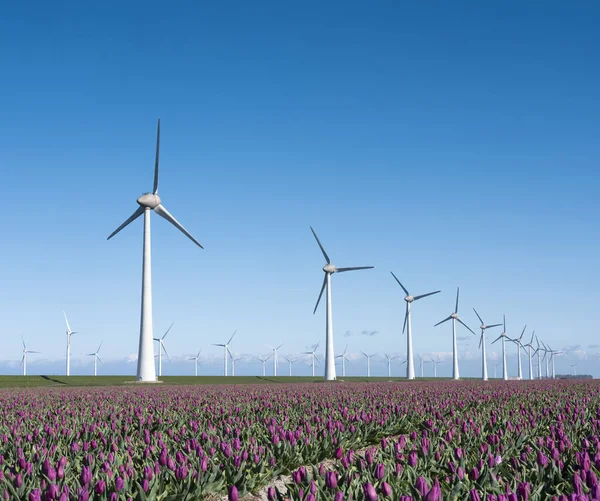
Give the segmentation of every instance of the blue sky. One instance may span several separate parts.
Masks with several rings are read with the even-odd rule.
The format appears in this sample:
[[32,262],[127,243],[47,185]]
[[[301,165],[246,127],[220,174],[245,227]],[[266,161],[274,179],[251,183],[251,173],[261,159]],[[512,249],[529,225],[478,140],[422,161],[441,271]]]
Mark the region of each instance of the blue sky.
[[[300,353],[324,338],[324,309],[312,315],[322,278],[323,259],[308,227],[313,225],[334,263],[340,266],[376,265],[376,269],[333,277],[333,309],[336,350],[404,353],[402,293],[388,272],[392,269],[415,294],[442,288],[443,293],[416,304],[413,320],[416,352],[447,354],[451,349],[450,328],[432,326],[451,312],[456,286],[462,287],[461,315],[475,328],[474,305],[489,324],[506,314],[510,334],[527,325],[554,347],[569,351],[556,365],[564,373],[577,358],[580,370],[599,375],[595,314],[599,300],[598,168],[600,116],[597,21],[600,7],[596,2],[429,3],[425,5],[352,2],[262,2],[204,5],[190,1],[167,7],[161,2],[108,2],[92,5],[75,2],[12,4],[4,8],[0,29],[3,64],[0,145],[4,197],[0,308],[3,343],[0,372],[18,372],[22,334],[31,348],[44,352],[30,358],[30,373],[62,372],[65,340],[62,309],[81,335],[73,341],[74,372],[90,372],[92,360],[81,356],[94,350],[102,339],[106,372],[133,373],[138,342],[142,229],[141,219],[107,243],[106,237],[136,209],[136,197],[151,189],[156,119],[162,119],[160,194],[165,205],[206,248],[201,251],[162,219],[153,216],[154,326],[158,334],[176,322],[166,344],[173,361],[165,364],[165,374],[194,370],[180,360],[203,348],[203,371],[219,373],[221,352],[209,344],[222,342],[239,328],[232,350],[242,355],[267,353],[266,343],[284,343],[283,354]],[[461,341],[463,375],[479,374],[477,344],[471,339]],[[257,373],[260,364],[252,360],[238,366],[238,373]],[[347,372],[364,373],[364,360],[355,361]],[[438,373],[450,374],[450,363],[444,363]],[[372,372],[385,370],[383,362],[376,362]]]

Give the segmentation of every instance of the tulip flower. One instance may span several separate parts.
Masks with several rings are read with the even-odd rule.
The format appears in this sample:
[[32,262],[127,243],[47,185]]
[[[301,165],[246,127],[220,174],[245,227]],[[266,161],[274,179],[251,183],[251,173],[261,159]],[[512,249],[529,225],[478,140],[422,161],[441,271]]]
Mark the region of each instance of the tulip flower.
[[237,501],[239,500],[239,496],[237,487],[235,485],[231,485],[228,489],[228,501]]
[[366,501],[377,501],[378,497],[374,487],[371,483],[367,483],[363,485],[363,490],[365,498]]

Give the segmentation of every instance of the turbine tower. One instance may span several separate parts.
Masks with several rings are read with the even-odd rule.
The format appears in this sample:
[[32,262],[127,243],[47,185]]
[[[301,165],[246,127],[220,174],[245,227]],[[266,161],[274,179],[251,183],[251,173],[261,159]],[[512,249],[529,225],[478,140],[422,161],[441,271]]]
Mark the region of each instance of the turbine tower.
[[273,347],[269,345],[267,345],[273,352],[273,376],[277,376],[278,356],[278,349],[282,347],[284,343],[283,343],[276,347]]
[[317,343],[312,351],[303,352],[302,354],[310,355],[312,360],[311,364],[312,368],[312,377],[316,376],[315,375],[315,359],[319,359],[318,358],[315,353],[318,348],[320,343]]
[[97,376],[97,363],[99,360],[101,364],[104,365],[98,354],[100,350],[103,343],[102,341],[96,351],[97,352],[87,354],[87,356],[93,356],[94,358],[94,376]]
[[440,360],[436,360],[431,357],[431,360],[433,364],[433,368],[434,378],[437,378],[437,364],[443,362]]
[[551,351],[542,341],[541,343],[543,347],[542,350],[544,351],[544,355],[543,360],[545,360],[546,374],[545,373],[546,378],[549,378],[549,356],[551,352]]
[[292,374],[292,364],[299,360],[297,358],[293,359],[288,358],[290,357],[285,357],[286,361],[288,361],[289,367],[289,375],[291,378]]
[[161,377],[162,375],[162,354],[163,350],[169,361],[170,359],[168,353],[164,344],[164,340],[174,324],[173,322],[161,338],[152,338],[159,343],[158,364],[158,376]]
[[527,354],[528,352],[529,377],[529,380],[534,380],[532,358],[533,354],[532,353],[533,343],[532,345],[535,334],[535,330],[534,332],[533,330],[530,342],[523,346],[528,348]]
[[388,377],[391,378],[391,361],[399,358],[398,356],[392,357],[386,353],[385,356],[388,362]]
[[228,376],[228,371],[227,356],[229,348],[229,345],[236,334],[238,330],[236,330],[225,344],[213,344],[213,346],[217,346],[225,348],[224,349],[224,376]]
[[522,369],[521,356],[521,349],[525,350],[525,345],[522,344],[522,339],[524,335],[527,325],[523,329],[521,334],[519,338],[512,339],[510,338],[507,339],[517,345],[518,365],[518,379],[521,380],[523,379]]
[[372,266],[352,267],[338,268],[332,264],[330,259],[317,236],[312,226],[311,230],[324,256],[327,263],[323,268],[325,274],[322,286],[313,314],[315,314],[324,291],[327,287],[326,314],[326,336],[325,365],[324,380],[330,381],[336,379],[335,361],[333,337],[332,311],[331,298],[331,274],[336,273],[375,268]]
[[266,377],[266,362],[271,358],[272,354],[265,358],[260,357],[256,357],[262,362],[263,368],[263,377]]
[[201,348],[195,357],[190,357],[189,360],[193,360],[194,362],[195,372],[195,376],[198,376],[198,370],[197,372],[199,361],[200,354],[201,352]]
[[414,369],[414,365],[412,343],[411,312],[411,305],[413,302],[428,296],[430,296],[438,293],[442,291],[438,291],[428,293],[416,296],[412,296],[395,275],[393,272],[390,272],[402,289],[406,295],[404,299],[406,302],[406,311],[402,333],[404,333],[407,327],[407,379],[411,380],[415,378]]
[[557,350],[553,350],[549,347],[551,350],[551,357],[552,375],[552,379],[555,379],[555,362],[554,360],[556,355],[560,355],[564,352]]
[[538,337],[536,335],[536,342],[537,346],[535,351],[534,354],[537,354],[538,377],[538,379],[542,380],[542,367],[540,357],[540,351],[542,351]]
[[23,376],[27,376],[27,354],[31,353],[35,353],[37,354],[41,352],[36,351],[28,350],[26,346],[25,342],[22,336],[21,335],[23,347],[23,355],[21,363],[23,364]]
[[162,204],[158,194],[159,176],[160,123],[160,117],[158,121],[155,163],[153,192],[142,195],[136,200],[140,207],[107,238],[110,239],[143,214],[144,218],[143,253],[143,268],[140,330],[138,356],[137,373],[136,379],[140,382],[156,382],[156,375],[153,357],[152,295],[151,272],[151,244],[150,215],[152,210],[172,224],[202,249],[202,246],[171,214]]
[[375,356],[377,355],[377,353],[369,355],[368,356],[365,352],[361,352],[367,359],[367,377],[370,377],[370,359]]
[[453,344],[453,379],[456,380],[460,379],[459,373],[458,356],[457,342],[456,329],[456,323],[457,321],[475,335],[477,334],[461,320],[458,315],[459,295],[459,289],[457,286],[456,304],[454,312],[450,316],[434,325],[437,326],[450,320],[452,320]]
[[344,352],[340,355],[336,356],[336,358],[341,358],[342,360],[342,376],[345,377],[345,362],[350,360],[346,357],[347,348],[348,346],[346,345]]
[[63,309],[63,312],[66,324],[67,345],[66,360],[66,376],[70,376],[70,369],[71,347],[71,335],[78,333],[71,330],[66,314]]
[[506,357],[506,339],[510,340],[507,334],[506,330],[505,315],[503,315],[503,331],[498,338],[492,342],[492,344],[496,343],[498,340],[502,340],[502,354],[503,376],[503,380],[508,380],[507,362]]
[[424,378],[424,364],[428,362],[424,360],[423,360],[421,356],[419,355],[418,354],[419,361],[420,359],[420,364],[421,378]]
[[476,310],[473,307],[473,309],[481,323],[480,330],[481,328],[481,334],[479,346],[482,350],[482,380],[487,381],[488,379],[487,367],[486,352],[485,331],[490,328],[501,326],[502,324],[485,325],[485,324]]
[[231,351],[230,351],[228,347],[227,350],[231,358],[232,373],[231,374],[232,377],[235,376],[235,362],[243,360],[243,357],[235,358]]

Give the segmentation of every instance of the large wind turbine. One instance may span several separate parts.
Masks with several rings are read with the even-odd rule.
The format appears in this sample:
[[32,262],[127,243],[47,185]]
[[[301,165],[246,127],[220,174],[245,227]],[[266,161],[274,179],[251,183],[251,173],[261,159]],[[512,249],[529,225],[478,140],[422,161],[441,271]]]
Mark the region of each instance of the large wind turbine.
[[23,376],[27,376],[27,354],[30,353],[41,353],[37,351],[28,350],[26,346],[25,342],[22,336],[21,335],[23,347],[23,354],[22,361],[21,361],[23,365]]
[[502,324],[485,325],[485,324],[476,310],[473,307],[473,309],[481,323],[480,330],[481,328],[481,334],[479,346],[482,350],[482,380],[487,381],[488,379],[487,367],[486,352],[485,331],[490,328],[501,326]]
[[507,362],[506,357],[506,339],[510,340],[506,331],[505,315],[503,315],[503,331],[498,338],[495,339],[491,344],[495,344],[498,340],[502,340],[502,354],[503,376],[503,380],[508,380]]
[[311,356],[312,376],[313,378],[315,375],[315,359],[319,359],[316,355],[316,351],[318,348],[320,343],[317,343],[312,351],[303,352],[302,354],[309,355]]
[[313,314],[316,313],[319,303],[325,289],[327,287],[326,314],[326,338],[325,361],[325,365],[324,380],[336,380],[335,360],[333,337],[332,311],[331,300],[331,274],[336,273],[374,268],[373,266],[351,267],[338,268],[332,264],[330,259],[317,236],[312,226],[311,230],[324,256],[327,263],[323,268],[325,274],[322,286]]
[[528,354],[529,376],[529,380],[534,380],[533,370],[532,357],[533,340],[535,335],[535,331],[533,331],[532,334],[530,342],[524,345],[523,346],[528,348],[527,352]]
[[273,347],[269,345],[267,345],[273,352],[273,376],[277,376],[278,356],[278,350],[285,343],[283,343],[276,347]]
[[346,357],[347,348],[348,346],[346,345],[344,352],[340,355],[336,356],[336,358],[341,358],[342,360],[342,376],[345,377],[345,362],[350,360]]
[[521,354],[521,349],[525,350],[525,345],[522,344],[522,339],[524,335],[527,325],[523,329],[520,337],[513,339],[509,338],[508,340],[512,342],[517,345],[518,365],[518,379],[521,380],[523,379],[522,371]]
[[402,289],[406,295],[404,299],[406,302],[406,310],[402,334],[407,327],[407,379],[411,380],[415,378],[414,369],[414,365],[412,343],[411,312],[411,303],[425,297],[439,293],[440,291],[431,292],[429,293],[416,296],[412,296],[395,275],[393,272],[390,272]]
[[386,353],[387,354],[384,354],[388,362],[388,377],[391,378],[391,361],[400,357],[398,356],[396,356],[392,357]]
[[195,376],[199,376],[198,375],[197,367],[198,368],[200,354],[202,350],[200,349],[196,356],[194,357],[190,357],[189,360],[193,360],[194,362],[195,372]]
[[457,381],[460,377],[459,375],[458,354],[457,346],[456,325],[457,321],[475,335],[477,334],[461,320],[458,315],[459,297],[459,289],[457,286],[456,304],[454,312],[450,316],[434,325],[437,326],[450,320],[452,320],[453,344],[453,379]]
[[213,344],[213,346],[219,346],[224,348],[224,375],[227,376],[228,374],[227,353],[228,355],[229,346],[237,331],[238,330],[236,330],[225,344]]
[[163,351],[169,360],[170,358],[164,344],[164,340],[174,324],[173,322],[161,338],[152,338],[159,343],[158,364],[158,374],[160,378],[162,375],[162,353]]
[[364,352],[360,352],[367,358],[367,377],[370,377],[370,359],[375,356],[377,355],[377,353],[369,355]]
[[63,309],[66,325],[67,344],[66,361],[66,376],[70,376],[70,369],[71,347],[71,335],[78,333],[71,330],[66,314]]
[[292,364],[299,360],[297,358],[293,359],[289,358],[290,357],[285,357],[286,361],[288,361],[289,365],[289,375],[291,378],[292,374]]
[[265,358],[261,357],[256,357],[262,362],[263,368],[263,377],[267,376],[266,375],[266,362],[271,358],[272,354]]
[[87,356],[93,356],[94,358],[94,376],[97,376],[97,361],[99,361],[103,366],[103,363],[98,354],[100,350],[103,343],[102,341],[96,351],[97,352],[87,354]]
[[141,382],[151,382],[156,381],[156,375],[153,357],[152,296],[151,273],[151,244],[150,215],[152,210],[172,224],[202,249],[201,244],[180,224],[162,204],[158,194],[159,178],[160,118],[158,120],[153,192],[144,194],[136,200],[140,207],[107,238],[111,238],[143,214],[144,218],[143,265],[141,310],[140,332],[137,371],[137,380]]

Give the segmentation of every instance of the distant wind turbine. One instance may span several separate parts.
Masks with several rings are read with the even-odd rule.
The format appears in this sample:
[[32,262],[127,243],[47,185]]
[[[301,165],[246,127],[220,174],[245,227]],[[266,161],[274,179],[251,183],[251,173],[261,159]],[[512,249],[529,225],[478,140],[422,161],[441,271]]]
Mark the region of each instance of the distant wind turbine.
[[437,364],[443,362],[440,360],[436,360],[432,358],[431,359],[431,360],[433,364],[433,370],[434,378],[438,377],[437,376]]
[[266,375],[266,362],[271,358],[272,354],[265,358],[263,357],[256,357],[262,362],[263,370],[263,377],[267,376]]
[[525,345],[522,344],[522,339],[524,335],[527,325],[525,325],[520,336],[520,337],[513,339],[509,338],[509,342],[510,341],[517,345],[518,365],[518,379],[521,380],[523,379],[522,369],[521,356],[521,349],[525,350]]
[[420,364],[421,378],[424,378],[424,364],[428,362],[424,360],[423,359],[420,355],[418,355],[419,361],[420,359]]
[[87,356],[93,356],[94,358],[94,376],[97,376],[97,364],[98,360],[102,365],[104,365],[98,354],[100,350],[103,343],[102,341],[96,351],[97,352],[87,354]]
[[391,361],[400,358],[397,356],[392,357],[386,353],[385,356],[388,362],[388,377],[391,378]]
[[498,363],[495,363],[494,365],[493,363],[494,371],[494,379],[498,378],[497,377],[496,372],[497,367],[502,364]]
[[479,346],[482,350],[482,380],[487,381],[488,379],[487,366],[486,351],[485,332],[487,329],[501,326],[503,324],[486,325],[481,318],[477,311],[473,307],[473,309],[481,323],[480,330],[481,328],[481,334]]
[[541,343],[543,347],[544,355],[543,360],[545,360],[546,374],[545,373],[547,380],[549,377],[549,355],[551,354],[551,350],[542,342]]
[[563,354],[563,352],[558,350],[552,350],[550,346],[549,346],[551,357],[552,375],[552,379],[555,379],[555,356]]
[[528,356],[529,376],[529,380],[534,380],[534,376],[532,360],[533,355],[532,351],[533,345],[533,341],[535,334],[535,329],[532,333],[532,334],[530,342],[522,346],[529,348],[527,349]]
[[269,345],[267,345],[273,352],[273,376],[277,376],[278,356],[278,349],[282,347],[284,343],[283,343],[276,347],[273,347]]
[[189,360],[194,361],[195,372],[195,376],[198,376],[198,367],[200,354],[202,350],[200,349],[196,356],[194,357],[190,357]]
[[235,362],[243,360],[243,357],[234,358],[234,356],[232,352],[231,352],[228,347],[227,350],[230,356],[231,360],[231,365],[232,369],[231,374],[232,377],[235,376]]
[[70,369],[71,347],[71,335],[78,333],[71,330],[65,311],[63,309],[63,312],[66,324],[67,345],[66,360],[66,376],[70,376]]
[[228,369],[227,356],[229,348],[229,345],[236,334],[237,330],[236,330],[225,344],[213,344],[213,346],[217,346],[225,348],[224,349],[224,375],[228,377]]
[[502,350],[503,380],[508,380],[507,362],[506,355],[506,339],[510,340],[506,331],[505,314],[503,317],[503,331],[498,338],[495,339],[491,344],[495,344],[498,340],[502,340]]
[[293,359],[289,358],[290,357],[285,357],[286,361],[288,361],[289,367],[289,375],[291,378],[292,374],[292,364],[299,360],[297,358]]
[[319,347],[319,343],[317,343],[312,351],[303,352],[302,354],[309,355],[311,356],[312,364],[311,362],[312,370],[312,377],[316,376],[315,375],[315,359],[317,359],[318,358],[315,353],[318,347]]
[[407,379],[411,380],[415,378],[412,342],[411,313],[411,305],[413,302],[438,293],[442,291],[438,291],[428,293],[416,296],[412,296],[395,275],[393,272],[390,272],[402,289],[406,295],[404,299],[406,303],[406,310],[402,334],[407,330]]
[[537,359],[538,375],[538,379],[542,380],[542,368],[540,356],[540,351],[543,351],[541,347],[540,348],[540,343],[538,338],[536,335],[536,342],[537,346],[535,351],[534,354],[537,354]]
[[25,342],[22,336],[21,336],[23,347],[23,354],[22,361],[21,361],[23,365],[23,376],[27,376],[27,355],[31,353],[35,353],[36,354],[40,353],[40,352],[27,349]]
[[144,218],[143,263],[141,314],[137,372],[137,380],[143,382],[151,382],[156,381],[156,375],[153,356],[152,294],[151,273],[151,244],[150,215],[152,210],[176,227],[198,246],[202,249],[202,246],[173,216],[162,204],[158,194],[159,178],[160,121],[160,117],[158,121],[153,192],[144,194],[137,199],[138,209],[107,238],[110,239],[143,214]]
[[336,273],[375,268],[372,266],[350,267],[338,268],[332,264],[330,259],[312,227],[311,230],[327,263],[323,268],[325,274],[322,286],[313,314],[316,313],[319,303],[325,289],[327,287],[326,312],[326,338],[325,361],[325,366],[324,379],[328,381],[336,379],[335,361],[333,335],[332,313],[331,294],[331,275]]
[[367,358],[367,377],[370,377],[370,359],[373,357],[377,355],[377,353],[369,355],[364,352],[361,353]]
[[158,356],[158,376],[161,377],[162,375],[162,354],[163,350],[169,361],[170,359],[168,353],[164,344],[164,340],[174,324],[173,322],[161,338],[153,338],[153,340],[159,343]]
[[573,376],[576,376],[577,375],[576,368],[577,370],[577,365],[579,364],[575,363],[573,364],[570,365],[570,366],[573,370]]
[[345,377],[345,362],[350,360],[346,357],[346,354],[348,346],[348,345],[346,345],[344,352],[340,355],[336,356],[336,358],[341,358],[342,360],[342,376]]
[[457,287],[456,303],[454,312],[450,316],[434,325],[436,326],[440,325],[452,319],[453,345],[453,379],[456,380],[460,379],[459,373],[458,354],[457,344],[456,327],[456,322],[458,322],[466,328],[475,335],[477,334],[461,320],[458,315],[459,297],[459,288]]

